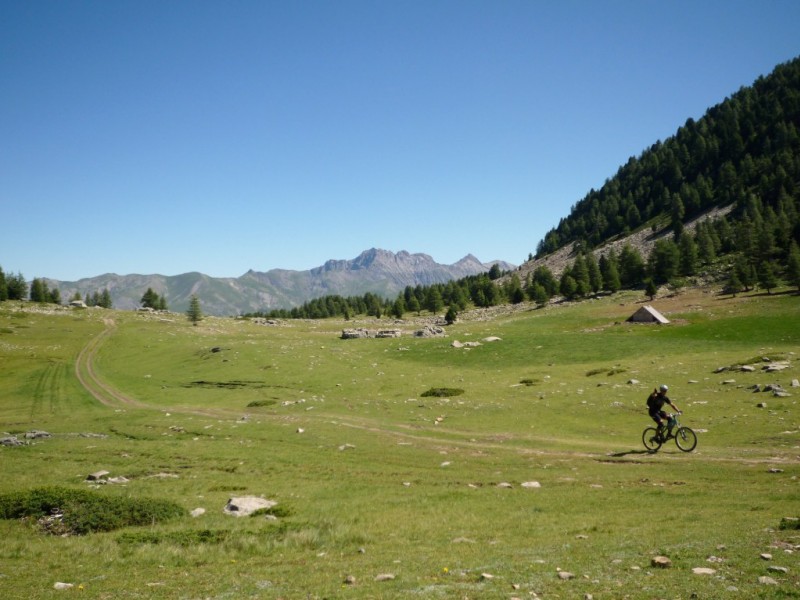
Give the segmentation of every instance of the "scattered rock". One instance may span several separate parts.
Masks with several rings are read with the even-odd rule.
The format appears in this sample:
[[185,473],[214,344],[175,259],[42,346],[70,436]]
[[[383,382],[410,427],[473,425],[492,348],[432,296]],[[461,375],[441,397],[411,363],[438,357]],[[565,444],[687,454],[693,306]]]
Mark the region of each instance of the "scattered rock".
[[490,336],[482,339],[485,342],[490,342],[501,341],[503,340],[499,337],[495,336]]
[[65,590],[70,589],[74,587],[74,584],[70,583],[60,582],[56,582],[53,586],[55,590]]
[[433,325],[427,325],[421,329],[414,332],[414,337],[422,337],[426,338],[431,337],[445,337],[446,335],[445,331],[442,327]]
[[761,576],[758,578],[758,582],[763,585],[778,585],[778,581],[771,577],[767,576]]
[[494,579],[494,575],[487,573],[483,572],[485,573],[481,573],[480,578],[481,581],[489,581],[493,579]]
[[575,578],[575,576],[573,573],[565,571],[558,571],[558,575],[559,579],[564,580],[570,580]]
[[772,560],[773,557],[772,554],[768,553],[762,553],[761,555],[760,553],[760,558],[766,561]]
[[379,574],[375,577],[375,581],[378,582],[390,581],[395,579],[395,575],[391,573],[382,573],[384,574]]
[[107,481],[112,484],[125,484],[129,482],[129,481],[130,480],[123,476],[119,476],[117,477],[109,478]]
[[399,329],[388,329],[384,330],[377,330],[375,338],[400,338],[402,335],[402,331]]
[[711,568],[705,567],[696,567],[692,569],[693,574],[700,575],[714,575],[716,572],[716,570]]
[[789,570],[787,567],[777,566],[769,566],[767,569],[768,571],[773,572],[784,574],[788,574]]
[[7,436],[0,439],[0,445],[10,447],[21,446],[25,444],[15,436]]
[[353,585],[357,582],[355,577],[351,575],[347,575],[344,580],[343,583],[347,585]]
[[526,482],[522,482],[521,487],[529,489],[532,489],[541,488],[541,486],[540,482],[536,481],[530,481]]
[[779,372],[789,368],[790,366],[789,361],[783,361],[779,362],[772,363],[763,367],[764,371],[769,373],[774,372]]
[[50,438],[51,434],[45,431],[32,430],[24,434],[25,439],[31,439]]
[[764,402],[759,402],[756,406],[756,407],[761,408],[766,408],[767,406],[768,405]]
[[342,331],[341,335],[341,339],[360,339],[373,337],[373,333],[368,330],[363,328],[359,328],[355,329],[346,329]]
[[355,449],[355,446],[351,444],[347,443],[338,447],[339,451],[343,451],[348,450]]
[[247,516],[258,510],[271,508],[277,505],[277,502],[254,496],[247,496],[243,497],[236,497],[230,498],[223,510],[225,514],[238,517]]
[[728,380],[724,380],[720,383],[723,385],[732,385],[736,383],[737,382],[733,379],[726,379]]
[[203,508],[198,507],[198,508],[193,509],[190,513],[192,517],[196,518],[205,514],[206,510]]
[[793,379],[791,382],[790,387],[796,388],[800,387],[800,380],[796,379]]
[[499,488],[511,489],[513,487],[511,483],[505,482],[500,482],[502,483],[498,483],[497,486]]
[[627,381],[628,386],[629,385],[637,385],[641,382],[639,380],[635,379],[631,379]]
[[658,568],[671,568],[672,564],[671,560],[665,556],[656,556],[651,559],[651,566]]
[[97,481],[105,478],[111,473],[105,470],[101,470],[94,473],[89,474],[86,478],[87,481]]

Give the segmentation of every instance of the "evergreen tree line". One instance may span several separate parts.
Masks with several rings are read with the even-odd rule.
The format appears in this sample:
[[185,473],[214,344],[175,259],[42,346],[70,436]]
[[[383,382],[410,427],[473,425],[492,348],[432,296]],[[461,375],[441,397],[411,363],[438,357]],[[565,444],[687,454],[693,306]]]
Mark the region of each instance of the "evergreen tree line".
[[[28,300],[39,303],[62,304],[61,291],[57,288],[50,289],[45,279],[41,278],[34,278],[29,286],[24,276],[20,273],[6,275],[0,266],[0,301],[7,300]],[[77,291],[70,300],[82,300],[89,306],[100,306],[106,308],[112,308],[112,302],[109,290],[105,289],[101,291],[95,291],[92,295],[87,292],[84,300]]]
[[149,308],[155,310],[167,311],[168,309],[167,303],[165,295],[160,295],[151,288],[149,286],[148,288],[141,298],[140,303],[143,308]]
[[685,221],[714,207],[734,205],[731,220],[755,219],[750,208],[754,197],[761,203],[759,213],[769,221],[773,215],[780,221],[783,235],[774,240],[783,253],[789,253],[789,239],[800,240],[800,58],[778,66],[768,77],[761,77],[751,86],[740,90],[718,105],[711,108],[697,121],[690,119],[668,140],[654,144],[637,158],[631,157],[600,190],[592,190],[572,208],[570,213],[538,243],[536,256],[541,258],[575,241],[585,248],[593,248],[617,236],[623,236],[650,223],[669,224],[679,236]]
[[420,315],[423,310],[435,314],[440,314],[446,307],[451,308],[450,318],[454,320],[457,311],[462,311],[471,305],[481,307],[492,306],[509,301],[507,286],[498,285],[496,281],[504,274],[497,265],[493,265],[489,272],[448,282],[428,285],[407,286],[394,300],[383,298],[369,292],[361,296],[343,297],[339,295],[329,295],[309,301],[300,306],[289,309],[276,309],[245,314],[244,317],[282,318],[295,319],[301,318],[310,319],[333,317],[341,317],[348,319],[357,315],[373,316],[379,318],[386,315],[396,318],[401,318],[408,312]]

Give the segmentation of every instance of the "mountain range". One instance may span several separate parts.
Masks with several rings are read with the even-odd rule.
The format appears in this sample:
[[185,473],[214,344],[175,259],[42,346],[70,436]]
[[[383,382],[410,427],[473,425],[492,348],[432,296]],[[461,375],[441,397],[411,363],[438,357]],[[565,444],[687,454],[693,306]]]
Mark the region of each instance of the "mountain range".
[[108,288],[115,309],[130,310],[140,307],[142,295],[149,289],[166,298],[170,310],[180,312],[187,310],[192,294],[200,300],[203,313],[218,316],[228,316],[280,308],[291,308],[325,295],[358,296],[369,292],[385,298],[393,298],[408,286],[427,286],[489,271],[496,263],[501,270],[513,270],[515,265],[502,261],[483,263],[471,254],[450,265],[438,264],[428,254],[390,251],[372,248],[349,260],[329,260],[319,267],[304,271],[274,269],[264,272],[251,270],[236,278],[214,278],[196,271],[173,276],[131,274],[127,275],[107,274],[71,282],[47,279],[48,286],[59,289],[62,299],[72,298],[76,293],[84,297]]

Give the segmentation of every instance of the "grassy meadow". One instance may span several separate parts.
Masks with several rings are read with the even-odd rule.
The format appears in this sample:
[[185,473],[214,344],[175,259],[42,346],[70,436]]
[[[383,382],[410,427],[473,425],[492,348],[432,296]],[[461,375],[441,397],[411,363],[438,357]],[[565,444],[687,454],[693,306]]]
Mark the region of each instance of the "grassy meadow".
[[[14,447],[0,446],[0,501],[44,487],[89,492],[112,508],[126,500],[173,503],[180,516],[78,535],[48,535],[36,517],[0,519],[0,597],[29,598],[354,598],[800,598],[800,530],[781,526],[784,517],[800,517],[800,390],[789,387],[800,375],[800,297],[794,294],[720,296],[709,290],[692,290],[651,303],[673,322],[665,327],[623,323],[642,303],[641,294],[627,293],[571,305],[466,314],[440,338],[413,338],[421,323],[363,320],[284,321],[268,326],[245,320],[206,318],[195,328],[183,315],[43,308],[6,302],[0,310],[0,437],[40,430],[51,434]],[[699,433],[697,450],[684,454],[671,442],[652,455],[641,445],[648,392],[666,382],[686,424]],[[236,518],[222,513],[229,497],[257,495],[278,502],[275,514]],[[341,340],[341,330],[352,327],[404,329],[402,338]],[[102,470],[128,481],[95,486],[86,476]],[[748,386],[782,384],[790,397],[751,392]],[[765,358],[789,362],[785,371],[764,373]],[[434,387],[464,391],[447,397],[423,395]],[[671,568],[652,567],[652,558],[668,556]],[[755,372],[717,368],[753,364]],[[455,349],[454,340],[481,344]],[[54,590],[56,582],[71,583],[70,589]]]

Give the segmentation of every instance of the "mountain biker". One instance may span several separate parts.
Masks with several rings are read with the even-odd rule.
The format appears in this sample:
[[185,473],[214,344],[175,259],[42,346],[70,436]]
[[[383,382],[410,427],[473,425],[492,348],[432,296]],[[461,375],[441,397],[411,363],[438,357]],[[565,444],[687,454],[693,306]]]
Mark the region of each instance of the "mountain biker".
[[658,424],[658,434],[662,436],[664,429],[664,422],[666,419],[668,425],[666,439],[670,439],[672,428],[674,423],[667,413],[663,411],[663,407],[666,403],[678,413],[682,412],[678,408],[667,396],[668,386],[662,383],[657,390],[655,389],[649,396],[647,400],[648,414]]

